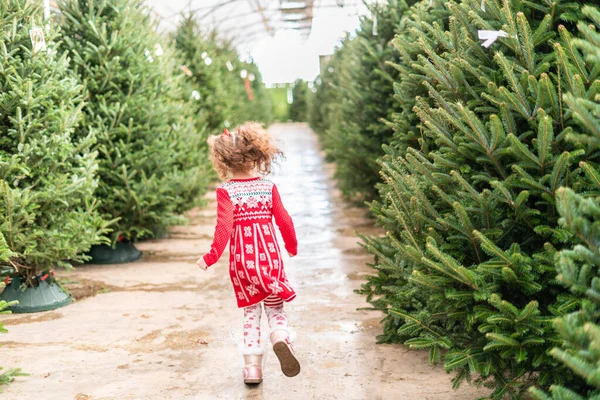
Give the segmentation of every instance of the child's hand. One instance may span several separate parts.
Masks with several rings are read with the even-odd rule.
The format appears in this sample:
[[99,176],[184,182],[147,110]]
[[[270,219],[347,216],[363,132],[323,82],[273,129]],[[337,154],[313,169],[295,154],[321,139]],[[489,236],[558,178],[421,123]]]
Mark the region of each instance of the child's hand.
[[205,262],[203,258],[200,258],[197,262],[198,267],[206,271],[208,267]]
[[288,254],[290,258],[292,258],[296,256],[298,254],[291,254],[288,250]]

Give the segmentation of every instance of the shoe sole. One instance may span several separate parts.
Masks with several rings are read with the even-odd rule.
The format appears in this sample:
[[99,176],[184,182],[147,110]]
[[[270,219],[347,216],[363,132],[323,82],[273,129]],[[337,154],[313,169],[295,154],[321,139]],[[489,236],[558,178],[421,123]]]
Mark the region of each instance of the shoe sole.
[[262,383],[262,379],[244,379],[244,383],[247,384],[251,385],[258,384]]
[[278,342],[273,345],[273,349],[275,354],[279,360],[283,374],[288,377],[294,377],[300,373],[300,365],[298,361],[286,343],[282,342]]

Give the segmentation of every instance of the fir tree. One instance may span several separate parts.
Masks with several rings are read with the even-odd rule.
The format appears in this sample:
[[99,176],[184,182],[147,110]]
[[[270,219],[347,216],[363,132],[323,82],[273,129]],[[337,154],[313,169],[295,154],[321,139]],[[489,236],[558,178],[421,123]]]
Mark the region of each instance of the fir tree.
[[[309,122],[312,128],[319,136],[324,147],[328,148],[327,138],[326,133],[331,126],[334,114],[339,110],[338,99],[341,97],[339,91],[341,76],[335,68],[344,64],[351,50],[351,39],[347,38],[342,43],[340,47],[336,48],[335,52],[322,68],[322,71],[315,81],[314,86],[316,90],[312,101],[309,105]],[[327,155],[328,160],[332,160],[331,156]]]
[[397,56],[393,47],[389,45],[396,32],[397,26],[402,15],[414,1],[392,0],[383,6],[374,6],[371,17],[364,17],[356,38],[345,43],[351,48],[338,65],[329,65],[338,73],[337,99],[334,104],[338,105],[331,117],[330,128],[326,131],[325,148],[337,164],[335,176],[342,191],[348,198],[359,201],[373,199],[376,195],[375,186],[379,179],[377,158],[383,154],[382,145],[387,144],[394,133],[390,126],[379,121],[383,118],[390,119],[396,108],[393,96],[394,91],[393,82],[397,79],[398,71],[387,63]]
[[[27,0],[10,0],[0,3],[1,67],[0,91],[0,271],[18,275],[27,287],[37,286],[36,274],[58,266],[69,267],[68,260],[82,261],[81,254],[100,241],[105,224],[95,211],[94,191],[97,185],[95,174],[97,169],[96,154],[89,150],[95,139],[92,131],[82,129],[80,135],[73,135],[81,119],[82,87],[79,81],[69,70],[69,58],[58,50],[55,27],[42,21],[41,4]],[[46,44],[46,50],[41,46],[34,48],[30,36],[32,29],[39,44],[42,31]]]
[[[571,44],[568,24],[578,19],[579,4],[566,1],[518,2],[507,0],[486,0],[484,12],[478,0],[435,2],[448,15],[447,24],[422,22],[416,41],[423,50],[410,68],[419,72],[421,82],[413,110],[419,120],[419,137],[412,128],[404,135],[408,123],[394,119],[395,130],[394,145],[382,161],[382,174],[385,184],[380,187],[381,202],[375,202],[371,208],[388,232],[386,238],[366,238],[366,248],[377,256],[374,267],[380,272],[361,289],[375,307],[395,317],[387,319],[387,339],[399,339],[412,348],[429,349],[431,361],[443,360],[446,370],[455,372],[454,385],[473,379],[494,388],[492,398],[520,398],[524,389],[535,380],[542,387],[569,379],[569,372],[546,352],[561,341],[552,326],[552,317],[571,311],[573,306],[567,291],[555,283],[553,256],[562,246],[566,233],[559,228],[554,196],[562,185],[580,193],[587,186],[579,162],[593,162],[599,156],[565,140],[568,135],[582,133],[567,104],[561,100],[564,92],[596,91],[599,84],[595,70]],[[503,30],[506,35],[486,50],[476,35],[478,30]],[[397,95],[412,97],[411,89]]]
[[292,91],[293,101],[289,108],[289,119],[296,122],[304,122],[307,120],[308,106],[308,89],[307,82],[299,79],[295,81],[294,86]]
[[[23,375],[20,369],[11,369],[3,371],[1,366],[0,368],[0,387],[5,385],[13,381],[15,377]],[[0,300],[0,315],[12,313],[7,309],[11,306],[16,304],[16,301],[11,302],[7,302],[3,300]],[[6,333],[7,331],[2,323],[0,321],[0,333]],[[0,282],[0,290],[3,290],[4,286],[4,282]],[[2,392],[1,387],[0,389],[0,393]],[[6,261],[6,259],[3,260]]]
[[216,33],[211,34],[206,38],[201,30],[200,25],[196,19],[195,14],[191,13],[183,16],[173,36],[174,42],[180,56],[183,68],[187,76],[187,80],[193,91],[189,95],[195,100],[194,109],[197,114],[207,121],[209,131],[214,131],[223,128],[230,108],[228,104],[230,100],[226,94],[222,76],[225,71],[220,71],[216,64],[217,60]]
[[190,208],[206,189],[207,181],[204,137],[195,131],[189,102],[182,101],[182,75],[172,50],[163,41],[155,30],[155,22],[139,0],[109,0],[98,2],[79,0],[66,0],[59,5],[63,15],[64,47],[72,57],[75,70],[86,84],[89,105],[84,109],[85,123],[76,133],[81,136],[88,130],[96,131],[100,165],[99,172],[100,182],[96,194],[100,202],[100,211],[113,221],[113,242],[120,238],[135,240],[164,229],[178,220],[174,213]]
[[[579,195],[568,189],[560,189],[557,194],[557,207],[561,218],[559,223],[573,235],[574,247],[559,252],[556,258],[558,280],[570,290],[579,305],[578,310],[556,320],[554,325],[564,341],[562,347],[553,349],[552,354],[572,370],[582,381],[573,378],[566,387],[558,385],[550,386],[551,395],[547,395],[537,389],[531,389],[535,397],[541,400],[582,400],[588,398],[600,398],[600,326],[600,166],[596,163],[585,161],[580,164],[589,179],[584,195]],[[577,94],[565,94],[565,101],[573,110],[575,119],[579,121],[583,132],[578,135],[572,134],[570,139],[578,143],[589,152],[597,152],[600,144],[600,94],[597,89]],[[587,59],[600,71],[600,34],[596,31],[600,26],[600,10],[586,6],[582,11],[594,21],[596,29],[584,22],[578,23],[582,38],[573,40],[573,44],[578,47],[587,55]]]
[[[262,83],[261,76],[255,64],[240,61],[240,56],[232,44],[220,38],[215,30],[204,31],[193,12],[182,17],[181,21],[173,35],[174,40],[187,74],[187,80],[192,88],[197,91],[196,109],[198,114],[203,116],[207,120],[209,131],[213,133],[226,127],[237,125],[249,120],[255,120],[265,123],[271,122],[272,105],[268,94]],[[246,91],[246,78],[254,99],[250,100]],[[243,70],[245,77],[241,77]]]

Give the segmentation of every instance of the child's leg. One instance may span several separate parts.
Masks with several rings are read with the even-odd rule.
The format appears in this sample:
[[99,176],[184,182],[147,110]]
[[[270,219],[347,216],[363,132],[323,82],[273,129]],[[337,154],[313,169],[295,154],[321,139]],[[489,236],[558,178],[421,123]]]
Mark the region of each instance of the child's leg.
[[260,327],[262,311],[260,303],[250,306],[244,308],[244,337],[243,341],[244,347],[244,355],[252,355],[263,354],[263,352],[260,341],[260,336],[261,334]]
[[264,300],[264,306],[265,312],[267,316],[268,322],[272,332],[279,329],[284,330],[289,334],[288,323],[288,319],[286,314],[283,308],[283,300],[277,296],[271,295]]
[[271,330],[270,338],[273,345],[274,352],[278,358],[281,366],[282,371],[286,376],[291,377],[298,375],[301,368],[292,348],[289,336],[288,319],[286,314],[283,309],[283,301],[278,297],[271,295],[264,300],[264,306],[265,310]]

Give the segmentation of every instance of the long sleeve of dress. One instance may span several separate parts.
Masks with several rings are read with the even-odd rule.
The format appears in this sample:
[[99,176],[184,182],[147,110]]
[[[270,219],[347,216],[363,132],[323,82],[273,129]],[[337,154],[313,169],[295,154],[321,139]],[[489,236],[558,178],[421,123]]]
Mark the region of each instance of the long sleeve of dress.
[[233,205],[226,190],[219,188],[216,190],[217,202],[217,221],[212,245],[210,251],[202,257],[207,266],[211,266],[217,262],[221,256],[230,239],[233,230],[234,218],[234,214]]
[[292,255],[297,255],[297,240],[294,225],[292,219],[287,211],[284,207],[281,200],[277,187],[273,184],[272,193],[272,212],[276,223],[282,235],[285,245],[286,250]]

